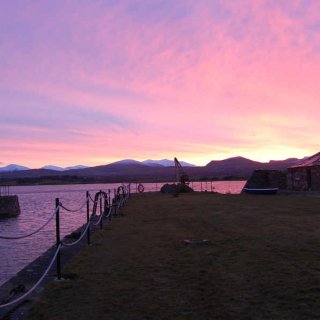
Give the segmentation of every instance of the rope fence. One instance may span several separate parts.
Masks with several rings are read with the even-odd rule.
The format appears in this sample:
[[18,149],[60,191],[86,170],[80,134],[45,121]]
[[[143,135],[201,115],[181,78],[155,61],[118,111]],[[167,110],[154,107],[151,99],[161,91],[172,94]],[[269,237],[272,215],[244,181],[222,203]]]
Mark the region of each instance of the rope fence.
[[60,251],[61,247],[61,245],[59,245],[56,250],[54,255],[45,271],[38,281],[25,293],[16,299],[4,304],[0,305],[0,308],[4,308],[12,305],[17,303],[21,301],[33,292],[40,284],[48,273],[57,257]]
[[[34,235],[43,229],[55,216],[56,220],[56,249],[54,254],[43,274],[35,284],[26,292],[14,300],[6,301],[0,305],[0,308],[5,308],[15,304],[23,300],[35,290],[45,278],[55,262],[56,264],[57,279],[62,280],[61,263],[61,247],[70,247],[79,243],[87,235],[87,244],[90,245],[91,241],[90,239],[91,229],[90,227],[98,226],[103,227],[103,218],[111,220],[112,215],[116,215],[118,210],[130,199],[130,184],[126,185],[122,185],[113,191],[113,197],[111,200],[111,189],[106,192],[101,190],[95,194],[93,199],[88,190],[86,193],[86,201],[77,209],[68,208],[62,204],[58,198],[56,198],[54,210],[45,223],[35,230],[26,234],[20,235],[0,235],[0,239],[15,240],[25,238]],[[72,242],[61,241],[60,236],[60,211],[65,210],[65,211],[75,213],[80,211],[86,206],[86,215],[87,221],[83,230],[78,239]],[[92,211],[90,215],[90,203],[93,203]],[[99,215],[97,215],[97,210],[99,206]],[[11,295],[9,299],[13,298]]]
[[61,208],[69,212],[76,212],[80,211],[86,206],[87,202],[87,199],[79,208],[75,209],[71,209],[66,207],[60,202],[60,204],[59,204]]
[[58,209],[59,211],[59,207],[60,206],[56,207],[52,214],[50,216],[44,224],[35,230],[29,233],[20,235],[13,236],[7,235],[0,235],[0,239],[12,240],[16,240],[26,238],[31,236],[37,233],[43,229],[54,217],[57,211]]
[[83,232],[79,238],[80,239],[78,239],[75,241],[71,243],[63,242],[61,242],[62,246],[71,246],[75,245],[81,241],[87,233],[87,231],[90,226],[90,221],[86,226],[85,230]]

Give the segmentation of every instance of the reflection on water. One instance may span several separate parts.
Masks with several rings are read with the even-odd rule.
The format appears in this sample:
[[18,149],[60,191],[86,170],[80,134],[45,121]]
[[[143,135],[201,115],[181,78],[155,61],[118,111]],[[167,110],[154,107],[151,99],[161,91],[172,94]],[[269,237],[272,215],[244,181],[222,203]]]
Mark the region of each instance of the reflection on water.
[[[65,185],[43,186],[17,186],[11,188],[11,194],[18,194],[21,209],[21,213],[18,217],[3,219],[0,220],[0,234],[10,235],[23,234],[27,233],[36,229],[43,224],[54,211],[55,203],[55,198],[60,198],[60,200],[67,208],[77,208],[85,202],[85,196],[87,189],[92,194],[100,190],[114,189],[120,184],[92,184],[90,185]],[[50,247],[55,244],[55,218],[46,227],[36,234],[28,238],[16,240],[4,240],[0,239],[0,285],[13,276],[26,265],[35,259]],[[209,182],[194,182],[191,186],[197,191],[214,191],[222,193],[239,193],[244,185],[245,181],[218,181],[213,183]],[[85,207],[79,212],[74,213],[61,210],[60,214],[61,234],[62,237],[74,230],[86,222],[86,209]],[[144,183],[145,192],[154,191],[158,191],[164,183]],[[132,183],[132,192],[136,192],[136,185]]]

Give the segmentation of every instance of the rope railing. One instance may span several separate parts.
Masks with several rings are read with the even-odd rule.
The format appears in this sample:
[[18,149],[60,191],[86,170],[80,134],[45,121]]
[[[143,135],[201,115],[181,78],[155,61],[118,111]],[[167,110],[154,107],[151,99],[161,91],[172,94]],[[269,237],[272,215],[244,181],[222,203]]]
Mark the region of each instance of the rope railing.
[[92,222],[90,223],[94,226],[96,226],[100,224],[103,217],[103,214],[101,214],[96,222]]
[[94,202],[94,200],[91,196],[89,192],[88,191],[88,196],[91,201]]
[[[110,189],[107,193],[103,191],[100,191],[99,195],[100,203],[100,214],[98,220],[94,222],[92,220],[92,225],[95,226],[96,226],[100,224],[100,228],[102,228],[103,224],[103,218],[107,218],[111,219],[112,206],[110,204]],[[97,217],[97,216],[95,211],[95,216],[94,216],[91,218]],[[108,214],[105,213],[108,212]],[[103,205],[102,203],[103,201]]]
[[[99,215],[99,219],[95,222],[92,221],[92,220],[96,215],[96,211],[97,205],[95,208],[95,210],[94,210],[90,220],[87,224],[85,229],[82,232],[81,236],[75,241],[70,243],[66,242],[62,242],[62,245],[65,246],[71,246],[75,245],[81,241],[82,240],[91,224],[94,226],[96,226],[100,224],[102,219],[104,218],[108,218],[111,214],[112,210],[112,208],[110,205],[109,207],[106,206],[108,202],[108,194],[105,192],[101,191],[98,193],[101,199],[101,196],[104,196],[104,201],[105,207],[103,212]],[[94,203],[98,203],[97,202],[99,199],[99,197],[95,197]],[[106,211],[108,211],[108,212],[106,215]]]
[[31,236],[37,233],[43,229],[53,218],[59,208],[57,207],[45,223],[35,230],[27,234],[13,236],[7,235],[0,235],[0,239],[12,240],[16,240],[26,238]]
[[[56,218],[56,250],[51,261],[41,277],[28,291],[16,299],[11,301],[0,304],[0,308],[8,307],[21,301],[34,291],[44,279],[53,265],[55,260],[57,264],[57,276],[58,280],[62,280],[61,271],[61,246],[70,247],[77,244],[87,235],[88,244],[90,244],[90,226],[96,226],[100,224],[101,229],[103,225],[103,218],[109,218],[110,220],[112,215],[116,215],[118,210],[127,202],[130,196],[130,185],[123,185],[114,190],[114,196],[111,200],[111,190],[108,190],[108,192],[100,191],[96,193],[93,200],[88,190],[86,193],[86,201],[77,209],[71,209],[63,205],[57,197],[56,202],[55,209],[53,212],[45,223],[35,230],[27,234],[14,236],[8,235],[0,235],[0,239],[5,239],[14,240],[29,237],[35,234],[44,228],[55,216]],[[74,213],[82,210],[86,205],[86,212],[87,222],[83,231],[78,239],[70,243],[60,240],[60,208],[73,213]],[[92,212],[90,216],[90,201],[93,202]],[[99,202],[100,216],[96,215]],[[94,217],[99,217],[97,221],[93,222]]]
[[87,231],[90,226],[91,223],[89,223],[91,222],[87,223],[86,227],[79,238],[79,239],[76,240],[76,241],[69,243],[63,241],[61,242],[62,246],[72,246],[78,244],[83,238],[86,234]]
[[111,216],[112,210],[112,206],[109,206],[108,214],[105,215],[105,218],[109,218]]
[[25,293],[21,296],[16,299],[4,304],[2,304],[1,303],[0,308],[4,308],[12,305],[17,303],[21,301],[33,292],[40,284],[48,273],[57,257],[59,252],[60,252],[61,246],[60,244],[57,248],[53,257],[47,268],[43,274],[37,282]]
[[60,202],[60,207],[69,212],[78,212],[82,210],[86,205],[87,203],[87,199],[79,208],[75,209],[71,209],[66,207]]

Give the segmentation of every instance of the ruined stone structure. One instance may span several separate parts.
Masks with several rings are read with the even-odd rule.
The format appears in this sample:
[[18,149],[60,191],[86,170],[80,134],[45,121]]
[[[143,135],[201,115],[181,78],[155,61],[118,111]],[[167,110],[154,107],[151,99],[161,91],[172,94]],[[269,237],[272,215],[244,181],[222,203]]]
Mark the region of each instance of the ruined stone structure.
[[286,189],[287,187],[286,176],[285,172],[280,171],[276,170],[255,170],[249,179],[248,179],[246,184],[244,188],[260,189],[271,188]]
[[287,173],[287,181],[288,189],[296,191],[320,191],[320,152],[316,154],[303,161],[297,165],[288,168]]

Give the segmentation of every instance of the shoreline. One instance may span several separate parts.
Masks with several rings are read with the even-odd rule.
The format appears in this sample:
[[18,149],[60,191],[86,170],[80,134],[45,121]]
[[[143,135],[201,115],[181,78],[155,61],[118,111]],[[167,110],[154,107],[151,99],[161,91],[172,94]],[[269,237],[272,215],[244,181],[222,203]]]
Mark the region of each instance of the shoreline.
[[[144,180],[142,179],[137,181],[135,180],[120,180],[112,181],[114,180],[90,181],[85,181],[71,182],[60,180],[56,182],[42,182],[20,183],[12,183],[12,181],[3,179],[0,178],[0,184],[7,185],[10,187],[19,186],[32,186],[49,185],[47,186],[56,185],[75,185],[106,184],[119,184],[126,183],[124,184],[147,183],[166,183],[170,182],[174,183],[174,181],[170,181],[170,179],[150,180]],[[231,177],[230,179],[220,178],[214,178],[208,179],[204,178],[194,179],[190,182],[196,183],[197,182],[201,183],[210,182],[230,182],[247,181],[248,179],[241,177]],[[175,180],[174,176],[171,180]]]

